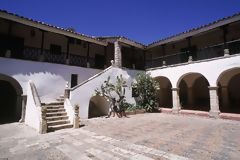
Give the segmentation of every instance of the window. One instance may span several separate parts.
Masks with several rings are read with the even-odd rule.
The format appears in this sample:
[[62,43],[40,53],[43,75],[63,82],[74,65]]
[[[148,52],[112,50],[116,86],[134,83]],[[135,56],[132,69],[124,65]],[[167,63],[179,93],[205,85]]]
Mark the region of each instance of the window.
[[61,46],[53,44],[51,44],[50,47],[50,52],[51,54],[55,54],[60,55],[61,53]]

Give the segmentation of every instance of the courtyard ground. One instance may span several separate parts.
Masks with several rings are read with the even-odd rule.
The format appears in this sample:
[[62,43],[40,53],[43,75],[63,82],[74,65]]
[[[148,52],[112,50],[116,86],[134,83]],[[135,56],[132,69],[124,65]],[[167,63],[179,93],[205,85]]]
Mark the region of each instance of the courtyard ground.
[[55,160],[59,159],[94,160],[104,159],[102,160],[127,159],[145,160],[158,159],[201,159],[205,160],[210,159],[239,159],[240,155],[240,125],[239,121],[223,120],[192,116],[174,115],[162,113],[154,113],[150,114],[142,114],[129,116],[129,118],[97,118],[80,121],[84,126],[79,129],[66,129],[42,135],[38,134],[32,129],[20,123],[16,123],[0,125],[0,159],[40,159],[51,159]]

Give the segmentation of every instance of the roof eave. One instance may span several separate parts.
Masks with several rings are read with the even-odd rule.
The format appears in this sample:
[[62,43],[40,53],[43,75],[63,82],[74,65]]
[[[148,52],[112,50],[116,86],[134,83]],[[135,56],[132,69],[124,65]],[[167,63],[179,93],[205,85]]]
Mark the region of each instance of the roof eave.
[[18,16],[3,12],[0,12],[0,18],[6,19],[9,20],[23,24],[29,26],[40,29],[46,31],[52,32],[54,33],[63,35],[74,38],[79,39],[93,43],[100,45],[107,46],[107,43],[103,41],[97,40],[98,39],[88,37],[80,34],[74,33],[64,30],[60,28],[56,28],[51,26],[47,24],[40,24],[44,22],[35,22],[22,17],[18,17]]
[[207,27],[202,27],[202,28],[191,31],[184,33],[180,34],[176,36],[171,37],[164,40],[162,40],[158,42],[150,44],[145,48],[148,49],[164,44],[171,42],[182,40],[182,39],[196,35],[210,30],[213,29],[217,28],[221,26],[235,22],[240,20],[240,15],[224,20],[220,21],[214,24],[206,26]]
[[123,43],[127,45],[135,47],[140,49],[144,49],[147,47],[144,45],[139,43],[124,37],[120,36],[111,36],[107,37],[99,37],[99,39],[102,39],[106,41],[106,42],[115,43],[113,42],[117,41],[121,43]]

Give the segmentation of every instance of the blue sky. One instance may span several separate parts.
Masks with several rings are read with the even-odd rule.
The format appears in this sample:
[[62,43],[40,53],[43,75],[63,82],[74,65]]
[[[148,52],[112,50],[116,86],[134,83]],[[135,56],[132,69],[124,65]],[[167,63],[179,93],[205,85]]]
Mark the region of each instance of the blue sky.
[[41,0],[37,1],[33,0],[0,0],[0,8],[26,17],[31,18],[62,27],[72,27],[81,33],[93,36],[110,36],[121,35],[145,44],[148,44],[152,42],[184,31],[213,21],[235,13],[240,12],[240,0],[117,0]]

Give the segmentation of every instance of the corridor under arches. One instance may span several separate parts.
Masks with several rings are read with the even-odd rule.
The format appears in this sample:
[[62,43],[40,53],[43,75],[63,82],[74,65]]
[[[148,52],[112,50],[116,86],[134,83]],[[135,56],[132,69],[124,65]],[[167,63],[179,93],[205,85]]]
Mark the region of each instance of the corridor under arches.
[[232,113],[240,113],[240,93],[239,95],[240,89],[240,68],[232,68],[234,69],[230,69],[222,73],[217,80],[218,88],[219,107],[219,108],[221,112]]
[[208,86],[209,88],[209,83],[205,77],[202,74],[198,73],[190,73],[181,77],[178,82],[179,94],[180,102],[182,110],[183,109],[191,110],[208,111],[210,110],[210,100],[209,91]]
[[109,103],[104,97],[100,96],[95,96],[91,98],[89,103],[88,118],[92,118],[96,117],[105,116],[108,114],[109,108]]
[[161,76],[157,77],[155,79],[159,84],[160,88],[157,93],[157,98],[159,107],[164,108],[172,108],[172,85],[170,81],[167,77]]
[[15,122],[20,120],[21,116],[22,107],[21,104],[22,89],[20,85],[16,80],[11,77],[4,75],[0,74],[0,109],[1,107],[0,114],[0,124]]

